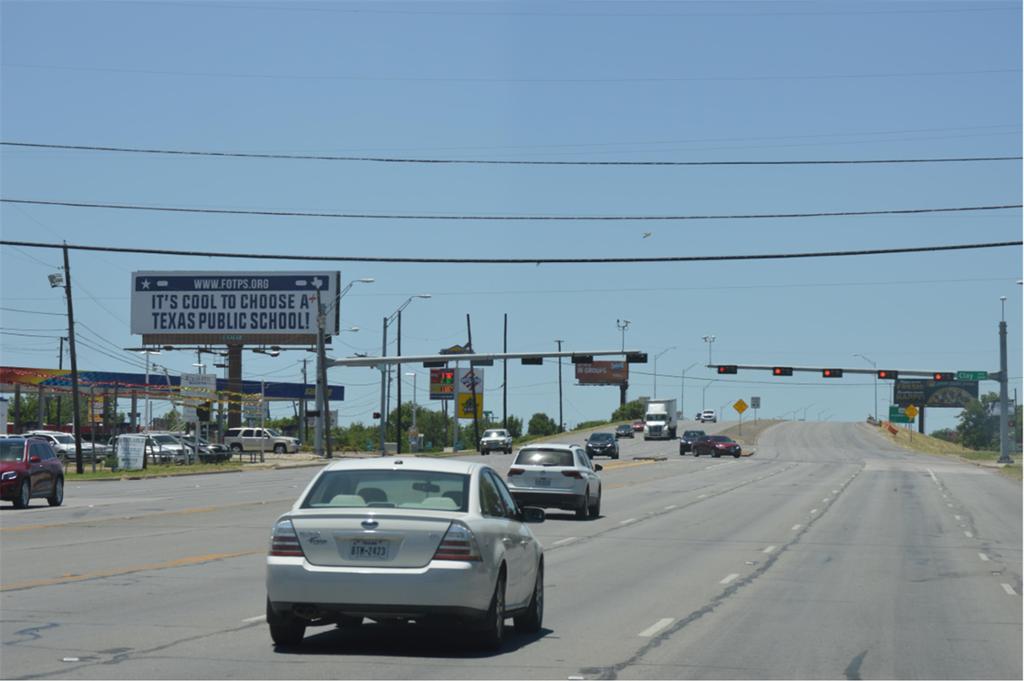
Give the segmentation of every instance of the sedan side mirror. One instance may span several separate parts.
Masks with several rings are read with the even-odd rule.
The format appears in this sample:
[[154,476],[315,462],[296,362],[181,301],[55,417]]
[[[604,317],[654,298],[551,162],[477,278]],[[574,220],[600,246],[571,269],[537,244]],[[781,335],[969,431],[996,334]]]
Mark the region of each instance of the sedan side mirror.
[[603,470],[603,466],[600,464],[595,464],[594,466],[594,470],[597,472],[599,472]]
[[526,506],[521,508],[521,517],[523,522],[528,523],[541,523],[545,521],[546,515],[545,511],[541,508],[537,507]]

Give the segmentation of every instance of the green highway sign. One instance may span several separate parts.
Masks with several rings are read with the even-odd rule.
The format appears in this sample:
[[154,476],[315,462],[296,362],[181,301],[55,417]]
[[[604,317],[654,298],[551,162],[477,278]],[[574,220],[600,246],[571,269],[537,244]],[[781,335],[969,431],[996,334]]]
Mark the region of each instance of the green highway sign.
[[956,380],[963,381],[976,381],[987,380],[989,375],[988,371],[958,371],[956,375]]
[[912,423],[914,420],[905,413],[904,408],[897,405],[890,405],[889,412],[889,421],[892,423]]

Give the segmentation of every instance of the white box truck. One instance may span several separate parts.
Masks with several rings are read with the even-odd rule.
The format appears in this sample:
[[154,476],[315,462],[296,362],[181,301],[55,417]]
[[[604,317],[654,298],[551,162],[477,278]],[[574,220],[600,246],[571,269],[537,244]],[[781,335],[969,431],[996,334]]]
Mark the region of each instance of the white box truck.
[[655,439],[672,439],[676,437],[677,427],[676,399],[648,400],[644,422],[644,440]]

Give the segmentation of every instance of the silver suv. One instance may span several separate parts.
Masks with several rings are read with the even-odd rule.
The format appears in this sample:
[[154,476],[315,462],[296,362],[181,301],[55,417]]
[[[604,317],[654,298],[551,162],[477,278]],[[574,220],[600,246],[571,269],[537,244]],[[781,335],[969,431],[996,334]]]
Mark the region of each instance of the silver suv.
[[703,410],[698,416],[698,421],[702,423],[704,422],[708,422],[717,423],[717,418],[715,410]]
[[265,428],[257,428],[241,427],[228,429],[223,439],[224,444],[229,447],[232,452],[272,451],[278,453],[296,453],[299,449],[299,442],[296,438],[285,436],[273,429]]

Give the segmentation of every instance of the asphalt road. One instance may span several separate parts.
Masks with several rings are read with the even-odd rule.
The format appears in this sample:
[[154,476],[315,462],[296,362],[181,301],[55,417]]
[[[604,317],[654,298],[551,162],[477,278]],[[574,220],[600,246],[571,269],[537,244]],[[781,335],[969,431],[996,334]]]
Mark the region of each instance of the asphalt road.
[[[584,522],[556,512],[534,530],[546,547],[547,597],[544,631],[535,637],[510,633],[504,652],[492,656],[465,648],[460,632],[368,624],[358,630],[310,629],[300,649],[275,651],[263,620],[263,563],[271,524],[317,471],[308,468],[138,481],[76,483],[67,489],[65,506],[54,509],[37,499],[28,510],[0,509],[0,674],[2,678],[757,678],[1022,678],[1022,497],[1020,485],[979,467],[893,449],[865,425],[784,423],[763,433],[755,456],[738,460],[679,457],[675,443],[622,440],[623,458],[604,471],[603,517]],[[476,457],[505,472],[511,456]],[[633,462],[632,456],[666,455],[664,462]]]

